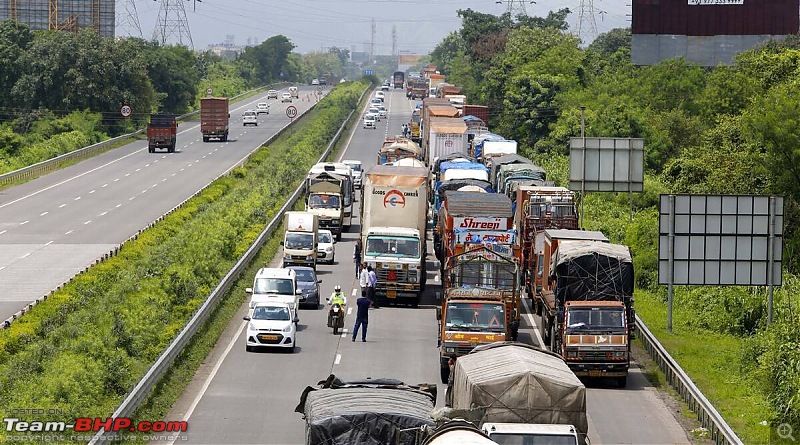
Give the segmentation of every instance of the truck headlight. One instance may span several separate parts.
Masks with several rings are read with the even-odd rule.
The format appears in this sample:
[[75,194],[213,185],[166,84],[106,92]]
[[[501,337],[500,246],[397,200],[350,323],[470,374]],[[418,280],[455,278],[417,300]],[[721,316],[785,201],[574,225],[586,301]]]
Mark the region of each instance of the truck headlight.
[[314,259],[314,255],[309,255],[305,258],[310,261]]
[[283,260],[289,260],[291,259],[291,255],[289,254],[284,254],[283,258],[285,259]]
[[445,353],[455,353],[455,349],[457,348],[451,347],[444,347]]
[[567,358],[578,358],[578,352],[576,351],[567,351]]
[[626,351],[617,351],[613,353],[614,358],[615,357],[624,357],[628,354],[627,353]]

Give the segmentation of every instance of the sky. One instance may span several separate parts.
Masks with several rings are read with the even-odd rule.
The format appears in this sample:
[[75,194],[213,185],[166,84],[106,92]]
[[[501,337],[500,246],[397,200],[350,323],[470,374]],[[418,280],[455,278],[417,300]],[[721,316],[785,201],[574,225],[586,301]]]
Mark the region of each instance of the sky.
[[[398,52],[413,54],[428,54],[448,33],[460,29],[461,23],[455,11],[469,8],[483,13],[500,14],[506,11],[510,0],[201,0],[187,0],[183,2],[194,48],[201,50],[212,44],[224,43],[231,35],[236,45],[257,44],[274,35],[283,34],[296,45],[295,51],[302,53],[324,50],[332,46],[363,52],[369,46],[373,19],[376,27],[375,40],[375,54],[387,55],[392,53],[392,27],[396,27]],[[581,2],[585,11],[581,35],[586,44],[595,37],[588,17],[594,17],[598,34],[617,28],[630,26],[630,0],[529,0],[524,2],[527,15],[545,17],[548,12],[567,7],[573,12],[568,18],[570,31],[577,34]],[[174,0],[117,0],[117,15],[125,14],[124,3],[135,5],[144,38],[152,38],[162,3],[173,4]],[[123,26],[117,29],[117,36],[134,34],[129,27]],[[513,5],[518,9],[521,1],[515,0]],[[177,43],[177,38],[171,38],[169,43]]]

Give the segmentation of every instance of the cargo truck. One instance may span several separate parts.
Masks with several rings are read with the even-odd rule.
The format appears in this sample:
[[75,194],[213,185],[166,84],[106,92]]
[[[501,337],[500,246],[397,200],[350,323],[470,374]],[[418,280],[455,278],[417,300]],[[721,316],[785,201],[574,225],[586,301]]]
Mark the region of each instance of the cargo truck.
[[157,149],[166,148],[168,153],[174,153],[176,148],[177,128],[178,125],[175,116],[171,114],[160,113],[158,114],[152,114],[150,118],[150,122],[147,128],[148,148],[148,153],[154,153]]
[[204,97],[200,101],[200,126],[203,139],[203,142],[208,142],[212,139],[217,139],[223,142],[228,141],[229,129],[229,98]]
[[341,239],[342,231],[342,222],[344,218],[344,204],[343,206],[345,181],[343,177],[331,172],[324,171],[319,173],[309,173],[306,180],[306,207],[305,211],[317,215],[319,220],[319,228],[330,230],[337,240]]
[[499,444],[545,444],[574,445],[587,444],[588,422],[586,411],[586,390],[584,385],[572,372],[562,358],[550,352],[523,343],[497,343],[476,348],[472,353],[456,359],[453,379],[447,390],[447,406],[467,416],[476,410],[481,416],[479,423],[484,433]]
[[355,174],[352,166],[341,162],[324,162],[313,165],[310,171],[312,174],[326,172],[332,173],[340,176],[344,183],[342,192],[343,200],[343,208],[342,231],[345,232],[349,230],[352,224],[352,219],[354,216],[353,208],[355,200]]
[[443,156],[454,153],[462,153],[465,157],[468,153],[467,126],[461,118],[433,117],[429,121],[429,127],[425,130],[424,136],[426,143],[425,154],[426,152],[426,164],[431,165],[434,160]]
[[462,108],[462,115],[467,116],[471,115],[480,118],[484,123],[488,124],[490,115],[488,106],[482,105],[468,104],[464,104]]
[[299,91],[297,86],[290,86],[288,89],[288,91],[290,95],[290,97],[295,99],[298,98],[299,98]]
[[285,233],[284,240],[281,244],[284,250],[283,261],[282,267],[294,265],[308,266],[316,269],[317,259],[318,229],[318,215],[307,212],[302,212],[290,211],[285,213],[284,220],[284,227]]
[[626,387],[630,358],[630,340],[634,334],[635,320],[633,304],[634,270],[629,248],[625,246],[589,240],[566,240],[555,231],[545,231],[544,261],[545,265],[543,288],[537,299],[537,310],[541,313],[543,336],[549,343],[550,349],[565,359],[570,369],[579,377],[594,377],[615,379],[619,387]]
[[408,167],[377,165],[367,171],[363,186],[361,212],[361,235],[363,260],[375,269],[377,276],[376,297],[395,302],[408,302],[413,306],[417,306],[426,281],[426,237],[428,178],[428,169],[423,167]]
[[384,142],[378,153],[377,164],[384,164],[393,163],[402,159],[411,158],[419,160],[423,160],[421,149],[418,144],[408,138],[396,136],[398,137],[385,138]]
[[477,244],[460,254],[446,258],[445,273],[442,278],[444,291],[441,306],[436,309],[436,316],[439,323],[438,341],[440,365],[440,376],[443,383],[447,383],[450,373],[448,362],[451,356],[459,357],[469,353],[478,345],[509,340],[516,341],[520,317],[520,303],[517,286],[518,263],[512,257],[493,251],[497,249],[504,252],[506,248],[494,243],[489,244]]
[[401,71],[398,71],[393,73],[393,88],[396,89],[401,89],[404,87],[405,79],[405,73]]

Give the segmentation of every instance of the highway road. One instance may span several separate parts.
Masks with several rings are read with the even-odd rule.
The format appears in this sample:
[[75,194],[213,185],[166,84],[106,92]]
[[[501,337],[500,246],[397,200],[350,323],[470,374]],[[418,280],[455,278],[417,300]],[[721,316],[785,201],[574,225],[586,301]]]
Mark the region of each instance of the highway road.
[[[64,283],[153,221],[185,200],[207,184],[234,166],[290,121],[284,111],[289,104],[267,99],[265,93],[232,105],[229,142],[202,142],[198,120],[179,123],[176,153],[168,155],[165,150],[149,154],[146,141],[137,141],[18,186],[0,191],[0,321],[4,320],[28,304]],[[257,102],[271,103],[269,115],[259,115],[259,126],[242,127],[241,114],[245,109],[254,109]],[[302,114],[316,101],[313,87],[300,87],[299,98],[292,103]]]
[[[326,325],[326,309],[301,311],[297,338],[298,350],[294,355],[277,351],[246,352],[244,342],[246,304],[241,308],[204,364],[165,420],[187,420],[189,427],[187,437],[176,442],[226,444],[299,444],[304,442],[304,420],[294,409],[304,388],[325,379],[332,373],[346,380],[385,377],[396,378],[411,384],[424,383],[439,383],[437,406],[443,406],[444,386],[440,384],[437,345],[436,296],[440,288],[435,257],[429,249],[428,262],[428,287],[419,308],[385,307],[370,310],[369,331],[366,344],[359,340],[351,343],[350,334],[355,317],[349,310],[345,325],[347,332],[336,337]],[[626,389],[590,384],[587,397],[590,422],[590,437],[593,444],[690,444],[685,432],[665,405],[656,391],[634,365]],[[385,100],[390,111],[388,120],[381,121],[376,130],[355,128],[342,159],[360,159],[366,168],[376,163],[377,151],[386,135],[400,134],[402,123],[409,121],[413,102],[407,100],[401,91],[391,91]],[[359,228],[355,224],[336,246],[336,265],[318,265],[322,297],[330,295],[335,285],[341,285],[350,296],[347,304],[353,307],[358,285],[352,260],[353,247]],[[537,317],[526,314],[519,340],[538,344],[533,327]],[[270,265],[279,268],[279,256]]]

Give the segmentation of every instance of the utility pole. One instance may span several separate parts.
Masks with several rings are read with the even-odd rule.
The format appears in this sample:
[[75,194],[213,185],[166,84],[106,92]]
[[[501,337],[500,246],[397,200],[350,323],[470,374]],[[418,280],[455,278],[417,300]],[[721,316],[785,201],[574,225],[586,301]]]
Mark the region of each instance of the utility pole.
[[116,17],[116,29],[124,31],[129,35],[142,38],[143,36],[134,0],[117,0],[116,5],[117,16]]
[[370,59],[374,61],[375,55],[375,47],[376,31],[377,31],[375,19],[372,19],[371,26],[371,34],[370,55]]
[[592,39],[597,36],[597,30],[593,0],[580,0],[579,8],[578,37],[585,41],[583,34],[585,27],[589,27],[588,31],[591,38]]
[[526,10],[525,3],[535,4],[535,1],[515,0],[496,0],[495,3],[499,4],[506,3],[506,13],[510,13],[511,17],[516,17],[520,15],[527,16],[527,12]]
[[185,10],[183,0],[160,0],[160,4],[158,16],[158,21],[154,30],[153,40],[165,45],[173,38],[176,39],[178,44],[185,45],[193,49],[193,43]]
[[398,57],[397,48],[397,36],[396,25],[392,25],[392,55],[395,59],[396,58]]

